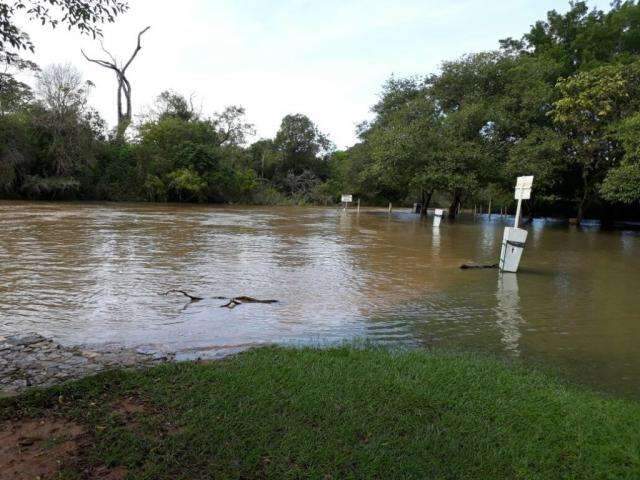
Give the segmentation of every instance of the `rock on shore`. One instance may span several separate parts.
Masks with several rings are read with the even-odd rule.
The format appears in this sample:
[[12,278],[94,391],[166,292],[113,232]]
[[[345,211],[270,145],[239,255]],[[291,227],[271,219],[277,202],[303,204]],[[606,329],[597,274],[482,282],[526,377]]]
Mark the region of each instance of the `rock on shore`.
[[66,347],[35,333],[29,333],[4,337],[0,336],[0,396],[14,394],[32,386],[50,386],[72,379],[76,379],[109,369],[127,367],[143,367],[173,360],[173,355],[161,353],[147,353],[135,349],[117,348],[106,350],[90,350],[77,347]]

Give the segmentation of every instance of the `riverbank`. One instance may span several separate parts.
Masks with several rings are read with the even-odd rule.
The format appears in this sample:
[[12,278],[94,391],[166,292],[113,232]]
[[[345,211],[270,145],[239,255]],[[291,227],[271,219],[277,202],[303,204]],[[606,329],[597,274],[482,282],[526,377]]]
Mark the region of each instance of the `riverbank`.
[[109,369],[129,367],[146,367],[174,359],[172,355],[155,352],[150,353],[121,347],[107,348],[99,350],[77,347],[66,347],[35,333],[28,333],[12,336],[0,337],[0,397],[18,393],[30,387],[47,387],[70,380],[82,378]]
[[601,396],[567,384],[543,374],[483,357],[413,350],[398,352],[379,349],[302,349],[262,348],[212,363],[168,363],[145,371],[113,371],[42,391],[33,391],[0,404],[0,478],[20,479],[63,472],[65,478],[361,478],[538,478],[637,478],[640,473],[640,404]]

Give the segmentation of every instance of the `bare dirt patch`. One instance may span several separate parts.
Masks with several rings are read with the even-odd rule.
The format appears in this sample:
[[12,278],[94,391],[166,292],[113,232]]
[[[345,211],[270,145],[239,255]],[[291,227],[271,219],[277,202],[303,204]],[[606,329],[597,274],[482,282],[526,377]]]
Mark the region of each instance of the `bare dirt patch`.
[[17,422],[8,422],[0,425],[0,480],[31,480],[35,478],[49,479],[54,478],[62,466],[71,461],[77,455],[80,445],[80,440],[84,433],[84,429],[78,424],[60,419],[44,418],[46,419],[29,419]]
[[112,410],[118,414],[128,429],[139,435],[148,435],[148,432],[143,432],[142,422],[142,418],[146,416],[154,420],[158,428],[153,435],[159,435],[163,437],[181,433],[183,429],[176,425],[167,415],[151,404],[137,397],[133,396],[120,399],[111,406]]
[[8,421],[0,425],[0,480],[29,480],[38,479],[42,480],[57,479],[63,468],[68,467],[74,470],[79,467],[86,474],[82,477],[94,480],[123,480],[127,474],[127,469],[123,467],[108,468],[104,466],[93,468],[82,467],[78,462],[82,452],[90,443],[90,437],[82,426],[67,420],[55,418],[41,418]]
[[91,479],[94,480],[124,480],[127,474],[127,469],[124,467],[118,467],[111,469],[104,467],[99,467],[92,472]]
[[134,397],[128,397],[121,400],[114,405],[114,410],[126,416],[138,414],[145,412],[147,408],[143,402],[139,399]]
[[139,398],[133,397],[127,397],[117,401],[117,402],[112,405],[112,410],[120,417],[123,424],[130,430],[138,434],[140,433],[141,427],[140,416],[150,409]]

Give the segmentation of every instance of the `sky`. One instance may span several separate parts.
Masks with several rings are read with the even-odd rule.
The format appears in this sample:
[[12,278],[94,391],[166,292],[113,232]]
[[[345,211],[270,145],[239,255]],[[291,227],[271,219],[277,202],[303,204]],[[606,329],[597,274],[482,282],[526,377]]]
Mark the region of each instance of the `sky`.
[[[519,38],[536,20],[544,18],[548,9],[567,11],[569,2],[545,0],[393,0],[261,0],[129,0],[130,10],[113,24],[104,27],[104,46],[119,59],[128,58],[135,47],[137,32],[150,24],[151,29],[143,38],[143,48],[129,70],[135,115],[147,111],[159,93],[167,88],[191,97],[206,117],[230,104],[246,107],[248,121],[256,126],[256,139],[273,137],[286,113],[307,114],[340,149],[357,142],[355,130],[357,124],[372,117],[369,109],[377,101],[382,84],[391,76],[424,75],[437,72],[442,61],[459,58],[462,54],[497,49],[499,39],[511,36]],[[72,63],[95,85],[90,100],[112,127],[116,119],[116,82],[114,73],[82,59],[81,47],[91,56],[100,56],[100,43],[63,28],[50,31],[32,23],[24,25],[36,44],[36,53],[30,58],[42,66],[52,63]],[[605,9],[609,3],[590,1],[590,5]]]

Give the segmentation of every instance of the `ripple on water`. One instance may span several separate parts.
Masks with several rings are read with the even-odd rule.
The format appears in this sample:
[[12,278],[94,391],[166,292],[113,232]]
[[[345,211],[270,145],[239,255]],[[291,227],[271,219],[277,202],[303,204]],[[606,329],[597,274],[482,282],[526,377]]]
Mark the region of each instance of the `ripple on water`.
[[[457,267],[465,261],[493,261],[498,254],[505,218],[467,218],[455,223],[443,222],[440,228],[405,212],[343,213],[335,209],[209,207],[192,205],[74,204],[0,202],[0,333],[36,331],[65,343],[119,343],[131,346],[156,344],[188,356],[190,352],[219,352],[268,343],[328,343],[365,337],[384,344],[464,346],[552,362],[593,383],[627,391],[640,386],[640,324],[637,320],[637,293],[640,289],[640,238],[635,230],[602,233],[592,226],[583,231],[552,221],[534,221],[521,272],[508,281],[493,270],[461,272]],[[231,296],[243,295],[280,300],[276,305],[242,305],[230,311],[210,297]],[[188,289],[206,300],[187,305],[182,297],[158,295],[172,288]],[[582,365],[591,366],[587,376]]]

